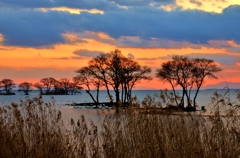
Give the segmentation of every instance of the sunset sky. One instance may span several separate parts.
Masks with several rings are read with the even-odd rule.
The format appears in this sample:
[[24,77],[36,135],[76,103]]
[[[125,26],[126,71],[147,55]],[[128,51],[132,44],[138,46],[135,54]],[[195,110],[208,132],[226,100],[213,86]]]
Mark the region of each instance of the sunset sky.
[[[120,49],[125,56],[132,57],[142,65],[146,65],[152,68],[152,77],[154,78],[155,70],[160,67],[161,63],[164,61],[170,60],[172,55],[186,55],[190,57],[202,57],[215,60],[224,71],[217,74],[219,80],[205,80],[204,87],[226,81],[230,83],[232,82],[239,83],[240,88],[240,0],[112,0],[4,0],[0,0],[0,79],[5,78],[11,78],[17,83],[25,81],[32,82],[36,82],[45,77],[64,78],[73,78],[76,74],[74,71],[86,65],[91,58],[96,56],[100,53],[109,52],[115,49]],[[136,89],[162,89],[169,86],[164,84],[157,79],[154,79],[150,82],[142,82],[135,86]]]

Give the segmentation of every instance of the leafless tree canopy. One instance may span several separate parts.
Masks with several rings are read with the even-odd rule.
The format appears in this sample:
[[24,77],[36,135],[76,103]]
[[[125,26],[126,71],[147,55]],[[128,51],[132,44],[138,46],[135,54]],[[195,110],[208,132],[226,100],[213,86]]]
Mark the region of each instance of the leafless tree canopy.
[[[200,58],[191,58],[184,56],[173,56],[171,61],[169,61],[162,63],[161,68],[157,69],[156,76],[164,82],[169,82],[172,87],[175,97],[176,98],[178,97],[177,96],[175,90],[176,86],[180,86],[182,88],[183,92],[180,103],[175,99],[176,105],[181,106],[179,107],[184,107],[184,99],[186,96],[187,100],[187,106],[190,107],[196,108],[196,100],[199,90],[203,83],[206,76],[207,77],[217,79],[216,75],[215,77],[215,73],[216,73],[222,70],[222,69],[218,67],[214,61],[210,59]],[[192,90],[196,90],[194,95],[193,98],[193,103],[191,98]]]
[[27,82],[23,82],[18,85],[19,89],[19,91],[22,91],[26,94],[24,95],[29,95],[29,92],[33,85],[32,83]]
[[46,90],[46,93],[50,93],[51,88],[55,85],[56,85],[56,81],[57,82],[54,78],[50,77],[48,78],[44,78],[40,80],[40,81]]
[[72,95],[80,92],[78,91],[82,89],[82,88],[79,84],[79,82],[75,80],[71,81],[70,79],[66,78],[62,78],[58,80],[55,79],[51,77],[47,78],[44,78],[40,80],[40,83],[38,82],[33,85],[36,88],[40,91],[40,94],[65,94],[67,95],[70,94]]
[[[88,66],[81,68],[75,72],[79,73],[74,79],[79,81],[86,87],[86,91],[92,98],[94,102],[98,103],[99,88],[104,87],[107,91],[109,97],[111,101],[114,101],[108,89],[113,89],[115,93],[115,101],[118,102],[120,101],[125,102],[129,102],[132,94],[131,93],[132,89],[136,83],[142,80],[149,80],[152,78],[146,75],[151,72],[150,68],[146,66],[140,66],[137,62],[130,58],[125,57],[121,52],[121,51],[116,49],[116,50],[109,52],[111,53],[102,54],[90,60]],[[97,91],[96,99],[91,95],[90,91],[91,86],[95,87]]]
[[14,87],[15,89],[15,84],[13,80],[9,79],[2,79],[0,82],[0,87],[4,89],[3,90],[7,93],[5,94],[9,94],[12,92],[10,92]]
[[43,91],[44,85],[38,82],[32,85],[40,91],[40,94],[43,94]]

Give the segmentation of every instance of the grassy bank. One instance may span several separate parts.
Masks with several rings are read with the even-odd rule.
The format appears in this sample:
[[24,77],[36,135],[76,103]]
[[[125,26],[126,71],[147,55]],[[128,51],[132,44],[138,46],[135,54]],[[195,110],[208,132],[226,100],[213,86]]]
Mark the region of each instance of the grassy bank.
[[[185,114],[176,115],[144,114],[135,114],[131,113],[131,108],[129,108],[127,113],[116,115],[107,115],[100,125],[95,125],[94,122],[87,122],[83,116],[78,121],[71,119],[66,123],[62,119],[61,112],[56,109],[54,101],[50,103],[44,103],[41,98],[27,99],[17,104],[0,108],[0,141],[1,145],[0,152],[0,157],[30,157],[58,157],[62,158],[71,157],[117,157],[121,158],[125,157],[129,158],[136,157],[140,158],[143,157],[195,157],[240,157],[240,124],[238,114],[238,105],[233,103],[230,105],[226,97],[214,95],[214,112],[208,116]],[[225,114],[222,118],[220,111],[220,105],[231,106]]]

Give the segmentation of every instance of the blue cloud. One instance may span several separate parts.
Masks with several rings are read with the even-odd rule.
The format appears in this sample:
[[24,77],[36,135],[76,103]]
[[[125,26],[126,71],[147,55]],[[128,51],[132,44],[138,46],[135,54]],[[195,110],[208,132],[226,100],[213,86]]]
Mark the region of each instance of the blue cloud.
[[156,9],[148,7],[138,8],[134,8],[127,11],[117,12],[106,12],[104,16],[100,15],[95,15],[93,16],[89,14],[85,15],[86,19],[93,19],[83,23],[92,31],[100,31],[108,33],[111,37],[118,38],[121,36],[139,36],[144,39],[148,39],[154,37],[162,39],[166,39],[176,41],[188,41],[194,43],[198,43],[207,44],[207,40],[234,40],[240,43],[240,32],[236,30],[240,27],[240,22],[238,19],[240,16],[240,6],[236,6],[232,8],[228,8],[232,11],[225,11],[221,14],[208,13],[203,11],[189,10],[183,11],[179,9],[171,12],[167,12],[163,10]]
[[[39,11],[30,11],[12,12],[10,11],[6,12],[0,11],[0,22],[1,20],[0,29],[0,33],[4,34],[5,39],[3,43],[7,45],[13,45],[32,46],[36,46],[34,47],[45,45],[50,45],[55,43],[64,42],[64,38],[61,35],[62,32],[64,32],[64,28],[62,28],[60,24],[59,26],[60,21],[62,22],[65,20],[66,14],[55,12],[43,13]],[[57,17],[58,17],[58,21],[56,21],[52,18]]]
[[81,57],[95,57],[99,55],[99,54],[103,54],[106,52],[98,51],[93,51],[85,49],[78,49],[80,50],[76,50],[72,53]]
[[[211,59],[221,64],[222,65],[228,66],[232,66],[235,65],[235,64],[240,62],[240,57],[238,56],[226,54],[225,53],[211,54],[211,52],[207,53],[196,53],[188,54],[184,55],[187,56],[191,58],[202,58]],[[160,59],[167,60],[171,60],[173,55],[174,55],[173,53],[172,55],[168,55],[164,57],[160,57]]]
[[16,0],[1,0],[0,5],[0,6],[5,7],[25,8],[44,8],[59,7],[63,7],[63,6],[72,8],[91,9],[93,8],[105,10],[109,10],[118,9],[117,5],[130,6],[132,7],[137,6],[143,6],[151,4],[149,3],[165,4],[175,3],[175,0],[69,0],[71,1],[63,0],[53,0],[55,1],[49,0],[20,0],[22,1]]
[[106,0],[69,0],[71,1],[63,0],[53,0],[55,1],[49,0],[20,0],[22,1],[16,0],[1,0],[0,5],[0,9],[1,7],[6,8],[6,7],[11,8],[30,8],[34,9],[35,8],[43,8],[62,7],[76,8],[85,9],[94,9],[92,8],[103,10],[114,10],[118,9],[117,5]]
[[0,33],[4,35],[4,44],[11,45],[34,46],[34,47],[52,44],[62,42],[66,42],[62,36],[62,34],[69,32],[74,32],[78,33],[86,31],[103,32],[118,40],[122,36],[138,36],[142,40],[149,40],[153,37],[161,40],[180,41],[185,41],[196,44],[209,44],[208,40],[233,40],[238,43],[240,43],[240,23],[239,19],[240,15],[240,6],[231,6],[224,10],[222,14],[210,13],[194,10],[184,10],[177,9],[171,12],[167,12],[161,9],[157,9],[153,7],[148,6],[146,7],[134,7],[127,10],[122,9],[116,10],[105,11],[103,15],[99,14],[92,14],[84,12],[79,15],[63,12],[53,11],[43,12],[29,9],[19,10],[4,9],[0,10]]
[[190,57],[197,58],[195,57],[204,58],[211,59],[221,64],[222,65],[235,65],[236,62],[240,62],[240,57],[239,57],[232,55],[220,53],[218,54],[205,54],[195,53],[197,54],[192,54],[186,55]]
[[[149,5],[151,3],[156,3],[160,5],[161,4],[166,4],[164,5],[168,4],[175,3],[176,0],[113,0],[114,3],[115,2],[117,4],[124,6],[140,6]],[[112,1],[112,0],[108,0],[111,1]]]

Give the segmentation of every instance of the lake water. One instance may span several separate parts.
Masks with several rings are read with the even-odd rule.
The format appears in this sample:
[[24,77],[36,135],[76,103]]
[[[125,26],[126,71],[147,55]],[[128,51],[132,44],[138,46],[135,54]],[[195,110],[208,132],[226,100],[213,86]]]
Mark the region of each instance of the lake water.
[[[50,102],[52,97],[54,97],[57,106],[61,106],[67,104],[77,103],[92,102],[92,101],[89,95],[83,91],[82,92],[81,94],[71,95],[43,95],[43,101],[48,102]],[[216,91],[221,94],[222,94],[226,93],[227,89],[224,89],[220,90],[200,90],[198,95],[197,100],[198,105],[203,106],[209,106],[211,103],[211,96],[212,98],[214,92]],[[16,93],[16,95],[0,95],[0,106],[9,105],[13,102],[17,103],[21,100],[20,99],[24,100],[26,97],[23,92],[14,91],[12,91]],[[155,94],[160,94],[160,90],[133,90],[132,95],[133,96],[137,96],[138,100],[142,101],[147,94],[151,95],[152,96]],[[100,102],[108,102],[109,100],[107,96],[107,92],[103,90],[100,93],[99,98]],[[32,98],[39,96],[39,91],[31,91],[27,97]],[[236,95],[236,90],[230,90],[230,95],[234,102],[235,101]],[[93,96],[96,96],[96,91],[92,91]],[[177,93],[181,94],[182,92],[183,91],[177,90]],[[111,95],[115,96],[114,95],[113,91],[111,91]]]
[[[43,95],[42,97],[44,102],[51,102],[53,96],[56,103],[56,104],[63,113],[65,118],[71,118],[78,117],[83,114],[87,115],[87,117],[92,118],[96,116],[96,110],[86,109],[75,109],[71,106],[63,106],[63,105],[75,103],[86,102],[92,102],[92,101],[89,95],[83,91],[82,92],[81,94],[71,95]],[[197,99],[197,104],[200,106],[205,106],[207,110],[208,109],[210,108],[212,104],[211,102],[211,98],[216,90],[200,90]],[[11,104],[11,102],[19,103],[20,99],[25,100],[26,97],[23,92],[13,91],[17,94],[15,95],[0,95],[0,106],[9,105]],[[147,94],[151,95],[152,96],[155,94],[160,94],[160,91],[156,90],[133,90],[133,94],[132,97],[136,95],[139,101],[142,101]],[[102,90],[100,93],[99,100],[102,102],[108,102],[107,93],[106,91]],[[229,93],[232,102],[236,102],[236,90],[230,90]],[[27,97],[32,98],[39,96],[39,91],[31,91]],[[223,94],[227,92],[227,91],[228,90],[225,89],[221,90],[217,90],[218,93]],[[92,91],[94,97],[96,95],[96,91]],[[182,91],[176,91],[181,95]],[[115,96],[114,95],[113,91],[111,91],[111,95]]]

